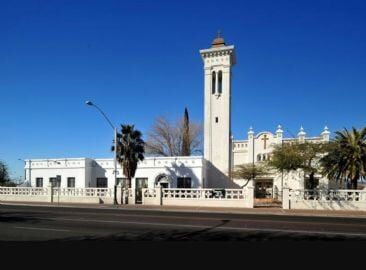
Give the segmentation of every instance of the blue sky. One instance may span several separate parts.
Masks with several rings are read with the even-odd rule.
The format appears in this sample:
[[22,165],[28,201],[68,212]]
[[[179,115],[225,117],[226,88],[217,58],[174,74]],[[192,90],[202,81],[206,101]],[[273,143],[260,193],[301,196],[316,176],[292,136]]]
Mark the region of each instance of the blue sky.
[[317,136],[327,124],[332,131],[346,127],[365,127],[366,73],[366,1],[360,1],[195,1],[108,1],[20,1],[0,1],[0,158],[8,164],[14,176],[23,176],[23,165],[17,158],[100,157],[109,157],[112,130],[95,109],[85,106],[84,101],[90,98],[104,110],[115,124],[132,123],[145,134],[159,114],[174,119],[181,116],[187,106],[192,120],[203,121],[203,72],[199,49],[208,48],[218,29],[222,30],[226,43],[236,45],[237,63],[233,70],[232,110],[234,138],[239,139],[246,138],[247,129],[252,125],[255,131],[274,131],[277,124],[282,124],[288,136],[296,134],[302,124],[310,136]]

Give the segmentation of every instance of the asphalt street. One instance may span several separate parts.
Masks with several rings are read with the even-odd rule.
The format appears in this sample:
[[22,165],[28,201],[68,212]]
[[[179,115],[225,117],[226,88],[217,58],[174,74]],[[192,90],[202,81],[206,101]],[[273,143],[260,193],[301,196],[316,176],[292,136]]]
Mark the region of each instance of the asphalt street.
[[135,209],[118,209],[57,207],[10,205],[2,205],[0,207],[0,241],[88,241],[159,240],[192,240],[196,241],[207,240],[221,241],[226,240],[296,240],[366,240],[366,218],[319,217],[261,214],[235,214],[215,213],[158,211]]

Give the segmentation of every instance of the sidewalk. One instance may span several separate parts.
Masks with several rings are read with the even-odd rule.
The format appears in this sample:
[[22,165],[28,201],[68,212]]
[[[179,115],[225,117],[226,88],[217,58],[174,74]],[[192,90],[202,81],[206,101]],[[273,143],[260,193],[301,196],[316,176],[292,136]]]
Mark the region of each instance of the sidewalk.
[[366,218],[366,211],[320,210],[285,210],[281,208],[230,208],[208,207],[194,207],[172,206],[163,206],[141,205],[117,205],[95,204],[78,204],[64,203],[62,204],[52,203],[13,202],[0,202],[0,210],[2,205],[34,206],[46,207],[67,208],[101,209],[127,210],[146,211],[171,212],[207,213],[230,214],[242,214],[265,215],[301,216],[326,217],[358,218]]

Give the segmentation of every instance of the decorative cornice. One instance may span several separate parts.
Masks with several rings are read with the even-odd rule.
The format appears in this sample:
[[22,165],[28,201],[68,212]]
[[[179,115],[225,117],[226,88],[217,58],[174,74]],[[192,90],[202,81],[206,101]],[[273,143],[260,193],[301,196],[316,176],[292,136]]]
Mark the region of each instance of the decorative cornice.
[[200,53],[203,58],[212,57],[223,56],[228,55],[232,55],[234,52],[234,46],[232,45],[233,46],[229,46],[214,48],[200,50]]

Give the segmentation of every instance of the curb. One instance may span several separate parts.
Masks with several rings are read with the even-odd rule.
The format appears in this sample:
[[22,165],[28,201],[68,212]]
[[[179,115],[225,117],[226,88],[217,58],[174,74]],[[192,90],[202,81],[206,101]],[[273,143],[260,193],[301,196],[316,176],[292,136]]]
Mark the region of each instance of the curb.
[[351,213],[346,215],[343,214],[315,212],[311,213],[300,213],[292,212],[281,210],[275,212],[273,211],[260,212],[254,210],[244,211],[229,209],[221,209],[217,210],[213,209],[181,209],[177,208],[173,209],[169,208],[162,209],[143,207],[134,207],[132,206],[126,207],[106,205],[96,205],[92,204],[88,205],[61,204],[35,204],[13,203],[9,202],[3,203],[0,202],[0,206],[3,205],[17,206],[38,207],[61,208],[91,209],[104,209],[111,210],[134,211],[146,211],[163,212],[200,213],[204,213],[211,214],[209,213],[222,214],[251,215],[263,215],[286,216],[291,217],[296,216],[311,217],[344,218],[351,218],[366,219],[366,214],[355,215]]

